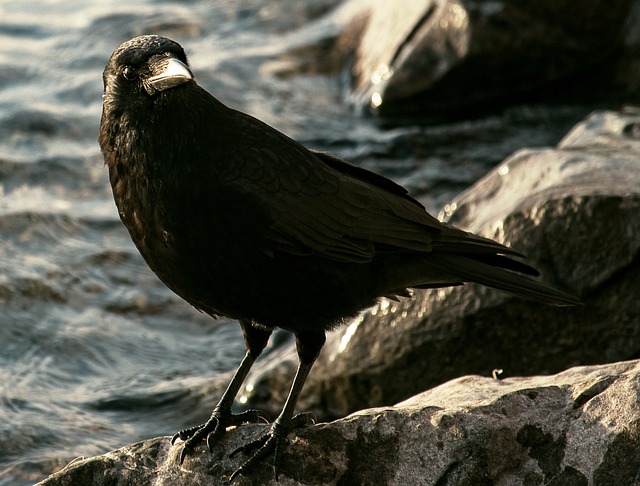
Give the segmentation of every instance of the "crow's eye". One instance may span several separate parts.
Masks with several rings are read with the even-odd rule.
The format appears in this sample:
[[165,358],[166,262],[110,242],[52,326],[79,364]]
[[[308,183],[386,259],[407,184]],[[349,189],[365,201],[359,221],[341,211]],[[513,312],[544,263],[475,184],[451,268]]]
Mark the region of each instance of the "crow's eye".
[[130,66],[125,66],[122,72],[123,75],[126,80],[131,81],[135,80],[137,77],[137,73],[136,69]]

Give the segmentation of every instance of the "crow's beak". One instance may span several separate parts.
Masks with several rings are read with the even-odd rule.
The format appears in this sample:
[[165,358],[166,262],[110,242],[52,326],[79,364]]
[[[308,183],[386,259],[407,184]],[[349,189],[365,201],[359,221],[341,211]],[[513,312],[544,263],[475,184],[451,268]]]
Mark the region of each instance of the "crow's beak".
[[194,77],[189,67],[179,60],[173,57],[163,57],[152,63],[151,67],[152,73],[158,73],[148,78],[144,83],[144,87],[150,96],[157,93],[177,86],[193,79]]

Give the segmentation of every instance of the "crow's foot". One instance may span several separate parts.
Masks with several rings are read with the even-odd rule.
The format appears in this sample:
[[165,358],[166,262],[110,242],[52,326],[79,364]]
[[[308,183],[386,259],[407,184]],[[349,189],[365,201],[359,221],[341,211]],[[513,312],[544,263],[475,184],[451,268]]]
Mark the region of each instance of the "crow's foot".
[[192,452],[198,444],[206,438],[206,443],[211,452],[216,441],[220,439],[225,432],[227,427],[240,425],[244,423],[255,423],[261,421],[269,423],[269,418],[266,413],[259,410],[248,410],[239,414],[233,414],[228,410],[224,410],[217,407],[215,408],[210,418],[205,424],[182,430],[173,436],[171,442],[172,446],[179,439],[185,442],[180,455],[180,463],[182,464],[186,456]]
[[268,432],[257,439],[242,446],[233,451],[229,456],[232,457],[240,452],[245,453],[256,452],[230,476],[229,481],[232,482],[237,476],[251,471],[268,456],[273,455],[273,467],[275,480],[278,481],[278,471],[280,460],[286,444],[287,435],[291,430],[315,423],[315,417],[310,413],[302,413],[293,417],[288,424],[284,423],[274,422]]

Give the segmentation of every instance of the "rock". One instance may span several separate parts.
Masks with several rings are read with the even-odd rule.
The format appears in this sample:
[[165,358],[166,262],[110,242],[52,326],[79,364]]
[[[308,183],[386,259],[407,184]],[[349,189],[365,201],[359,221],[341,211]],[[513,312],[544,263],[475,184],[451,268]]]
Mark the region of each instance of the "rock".
[[[292,433],[284,455],[278,483],[273,480],[271,467],[265,463],[250,475],[237,478],[234,485],[427,485],[620,485],[635,484],[640,473],[640,361],[632,361],[607,365],[574,368],[556,375],[497,380],[478,376],[461,377],[391,407],[364,410],[332,423],[320,424]],[[266,426],[256,425],[233,428],[211,453],[202,446],[180,466],[178,461],[180,446],[171,447],[169,437],[151,439],[93,458],[76,461],[42,482],[38,486],[199,485],[228,485],[228,475],[242,463],[242,458],[229,458],[229,452]]]
[[308,21],[287,34],[285,51],[276,53],[262,65],[262,70],[282,76],[309,74],[339,75],[343,82],[350,78],[352,89],[348,97],[355,106],[387,115],[415,115],[431,117],[469,116],[470,111],[494,110],[515,101],[551,101],[593,103],[598,101],[629,102],[640,100],[640,0],[590,0],[577,3],[570,0],[542,0],[532,3],[510,0],[497,1],[451,0],[397,0],[393,2],[377,2],[373,0],[344,0],[330,9],[331,0],[320,9],[311,7],[310,12],[323,14],[301,16]]
[[379,2],[371,7],[371,13],[357,48],[354,66],[354,101],[361,106],[371,105],[382,114],[434,114],[490,105],[509,99],[544,95],[558,97],[566,102],[567,97],[591,101],[603,96],[638,94],[637,84],[640,17],[640,2],[631,0],[573,2],[569,0],[545,0],[532,3],[509,0],[495,2],[464,0],[400,0],[395,2]]
[[[430,291],[415,292],[413,298],[396,302],[385,300],[346,327],[328,335],[328,341],[305,386],[298,409],[311,410],[324,419],[341,417],[361,408],[390,405],[443,382],[467,374],[489,375],[493,369],[504,369],[504,376],[556,373],[571,366],[618,361],[640,356],[640,304],[636,296],[640,294],[640,217],[640,111],[629,110],[625,113],[597,112],[575,127],[555,149],[526,149],[515,154],[446,207],[445,215],[451,223],[506,243],[527,255],[527,260],[542,271],[544,281],[583,296],[584,306],[576,308],[558,308],[534,303],[474,285]],[[284,402],[297,363],[292,345],[259,360],[248,380],[248,404],[277,413]]]

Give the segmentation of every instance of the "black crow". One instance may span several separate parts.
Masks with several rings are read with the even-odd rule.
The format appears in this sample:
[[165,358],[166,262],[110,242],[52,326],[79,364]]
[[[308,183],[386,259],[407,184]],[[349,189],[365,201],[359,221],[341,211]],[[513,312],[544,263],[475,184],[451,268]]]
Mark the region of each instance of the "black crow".
[[309,421],[307,414],[294,415],[296,402],[307,376],[325,341],[325,333],[376,302],[380,296],[403,296],[412,288],[436,288],[474,282],[549,304],[568,305],[579,303],[577,298],[532,279],[539,272],[514,258],[520,254],[498,243],[437,221],[398,184],[325,153],[312,151],[255,118],[225,106],[196,83],[180,44],[162,37],[147,35],[128,40],[115,50],[103,71],[104,100],[99,139],[120,216],[146,263],[169,288],[199,310],[214,316],[225,316],[239,320],[248,351],[207,423],[180,432],[172,439],[184,441],[181,461],[204,439],[210,447],[230,426],[266,418],[262,412],[251,410],[235,416],[230,407],[252,365],[262,351],[276,326],[295,334],[299,364],[292,388],[281,412],[265,435],[240,450],[255,453],[232,476],[249,471],[266,456],[273,456],[275,473],[290,430]]

